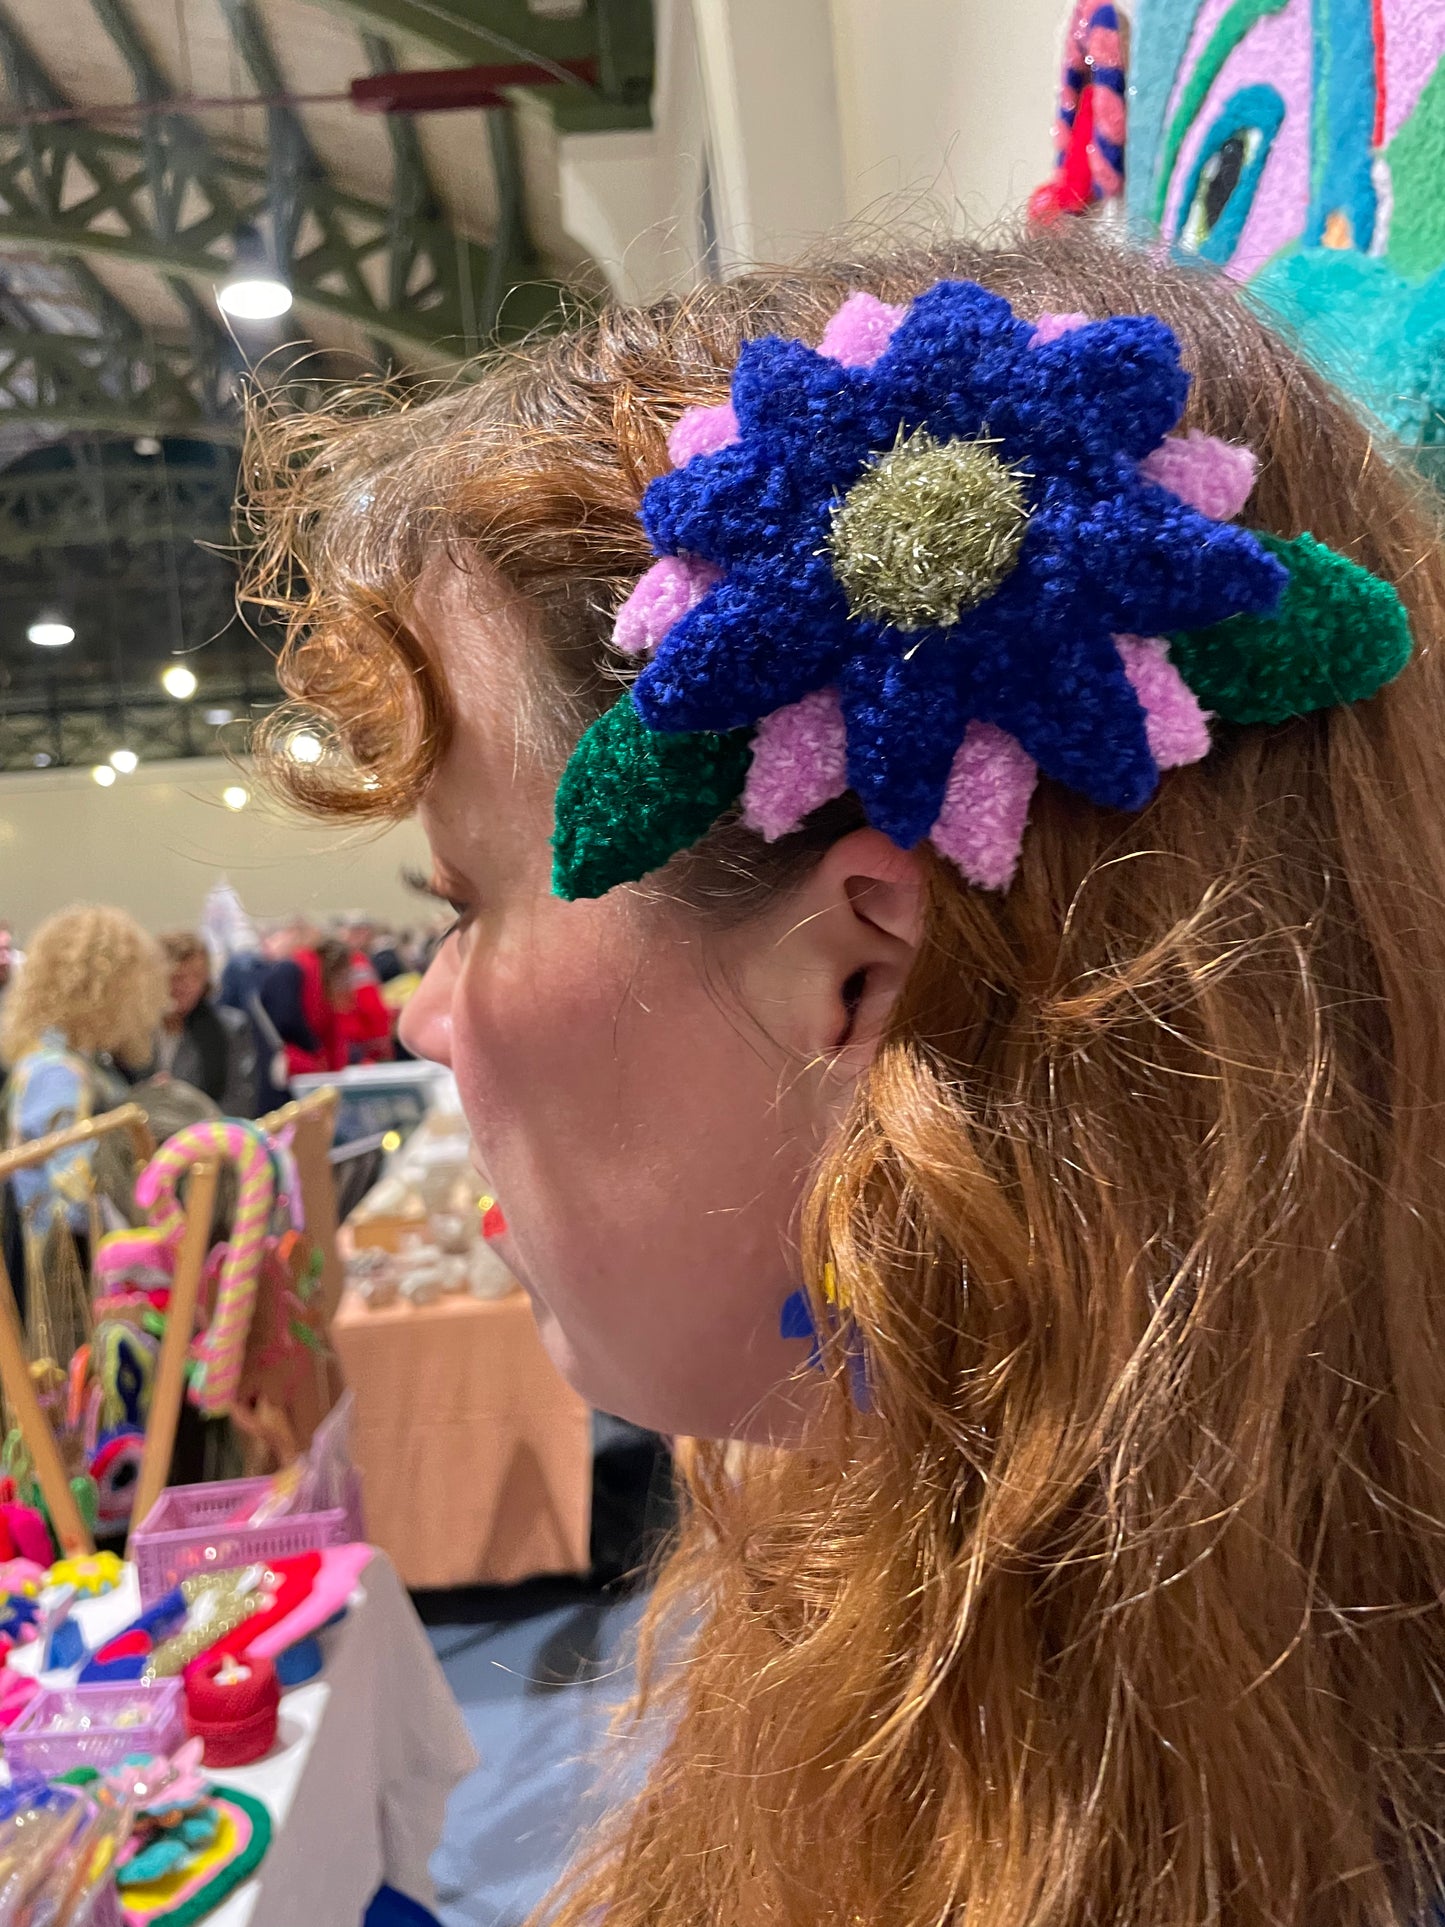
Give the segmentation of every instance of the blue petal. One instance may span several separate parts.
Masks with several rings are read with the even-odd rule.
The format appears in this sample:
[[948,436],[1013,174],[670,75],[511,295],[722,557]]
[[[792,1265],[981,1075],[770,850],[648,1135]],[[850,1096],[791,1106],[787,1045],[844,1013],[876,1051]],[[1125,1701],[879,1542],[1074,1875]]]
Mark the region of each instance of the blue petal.
[[1088,324],[1028,352],[1033,372],[1011,393],[1001,394],[992,422],[1007,441],[1027,444],[1040,470],[1059,471],[1083,461],[1094,467],[1117,455],[1140,461],[1178,424],[1191,380],[1181,365],[1178,340],[1162,321],[1150,316],[1122,316]]
[[732,383],[732,399],[742,433],[767,465],[785,468],[801,491],[811,496],[831,495],[849,488],[874,450],[870,439],[871,389],[866,376],[814,351],[801,341],[767,338],[744,345]]
[[938,818],[952,761],[964,734],[966,716],[960,694],[956,638],[946,631],[919,631],[907,635],[872,624],[856,624],[855,630],[870,639],[871,646],[857,651],[839,675],[839,694],[847,725],[848,775],[871,823],[905,849],[923,839]]
[[769,467],[759,450],[741,441],[707,455],[697,456],[683,467],[653,480],[643,495],[640,518],[657,555],[691,554],[726,567],[744,560],[767,546],[776,546],[803,519],[816,513],[816,506],[787,471]]
[[1032,329],[1016,319],[1004,299],[968,282],[941,282],[915,300],[871,373],[874,447],[883,448],[892,444],[901,421],[909,430],[925,422],[938,439],[976,436],[989,420],[998,400],[1017,377]]
[[832,681],[853,642],[847,607],[827,560],[807,547],[767,558],[732,573],[669,631],[651,662],[632,687],[637,712],[650,728],[671,732],[742,728]]
[[1268,614],[1277,607],[1288,578],[1283,566],[1246,530],[1202,516],[1165,490],[1130,477],[1114,498],[1093,504],[1079,520],[1080,560],[1113,630],[1151,635],[1171,630],[1204,627],[1242,612]]
[[1158,770],[1148,746],[1144,712],[1126,676],[1111,630],[1097,620],[1071,623],[1067,619],[1050,629],[1040,625],[1029,640],[1027,661],[1016,641],[1005,641],[965,694],[970,712],[1012,733],[1045,774],[1103,806],[1132,811],[1142,807],[1157,787]]

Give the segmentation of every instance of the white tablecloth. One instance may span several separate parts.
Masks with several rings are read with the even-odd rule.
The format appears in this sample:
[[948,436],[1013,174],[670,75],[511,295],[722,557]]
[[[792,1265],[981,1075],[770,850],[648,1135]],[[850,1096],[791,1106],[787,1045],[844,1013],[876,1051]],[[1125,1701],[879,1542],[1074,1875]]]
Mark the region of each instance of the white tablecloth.
[[[385,1556],[377,1552],[366,1569],[346,1620],[321,1636],[326,1666],[319,1678],[283,1694],[277,1746],[254,1766],[220,1771],[216,1777],[262,1799],[274,1819],[273,1843],[259,1870],[207,1919],[207,1927],[356,1927],[377,1886],[387,1883],[427,1905],[434,1903],[428,1863],[439,1841],[447,1795],[478,1763],[466,1727],[409,1599]],[[134,1571],[128,1568],[125,1588],[76,1609],[92,1648],[130,1621],[140,1609]]]

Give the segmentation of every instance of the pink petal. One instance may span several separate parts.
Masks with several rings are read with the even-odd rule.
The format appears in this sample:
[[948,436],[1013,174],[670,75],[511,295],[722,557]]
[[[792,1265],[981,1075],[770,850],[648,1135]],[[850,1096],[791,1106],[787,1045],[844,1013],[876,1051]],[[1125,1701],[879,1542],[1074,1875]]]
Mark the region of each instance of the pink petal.
[[1204,759],[1211,747],[1208,717],[1170,659],[1165,641],[1124,635],[1115,639],[1128,679],[1145,712],[1147,737],[1151,754],[1161,770],[1188,765]]
[[672,556],[662,558],[647,570],[616,614],[612,645],[625,654],[640,655],[654,651],[668,631],[722,579],[722,572],[711,563],[696,558]]
[[828,322],[820,344],[820,353],[848,367],[868,366],[877,361],[885,351],[894,332],[906,313],[906,307],[885,303],[867,292],[856,292],[849,296]]
[[1003,891],[1013,882],[1037,776],[1037,766],[1014,737],[989,723],[971,722],[954,760],[939,817],[929,836],[937,850],[956,864],[968,881],[982,888]]
[[690,408],[681,416],[669,435],[668,444],[669,455],[675,468],[681,467],[697,455],[711,453],[738,440],[740,431],[733,405],[729,402],[713,406]]
[[1044,346],[1089,323],[1090,317],[1083,313],[1056,313],[1046,312],[1039,316],[1029,345],[1033,347]]
[[1182,436],[1169,437],[1139,464],[1143,478],[1166,489],[1203,514],[1219,521],[1230,521],[1244,508],[1252,491],[1258,467],[1257,457],[1251,449],[1233,445],[1195,429]]
[[825,688],[771,714],[758,725],[752,748],[752,761],[743,791],[743,822],[771,842],[799,827],[810,813],[847,790],[845,723],[836,692]]

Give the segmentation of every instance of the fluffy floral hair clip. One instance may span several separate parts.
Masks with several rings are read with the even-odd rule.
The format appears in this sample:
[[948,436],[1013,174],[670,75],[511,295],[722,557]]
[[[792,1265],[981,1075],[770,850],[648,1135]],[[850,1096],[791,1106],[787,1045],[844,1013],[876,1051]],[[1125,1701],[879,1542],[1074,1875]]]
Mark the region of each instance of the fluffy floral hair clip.
[[558,786],[554,886],[563,898],[593,897],[659,868],[740,803],[743,822],[773,841],[851,787],[870,822],[905,848],[928,838],[973,884],[1002,891],[1012,882],[1038,773],[1108,809],[1141,809],[1164,771],[1207,755],[1210,719],[1265,724],[1371,696],[1406,665],[1412,642],[1395,589],[1305,534],[1288,541],[1233,525],[1254,486],[1254,454],[1199,433],[1176,434],[1189,386],[1176,337],[1157,317],[1016,316],[1005,300],[973,283],[943,281],[903,308],[854,293],[831,319],[819,348],[772,336],[743,346],[727,403],[685,413],[669,438],[673,468],[647,488],[640,516],[658,558],[617,614],[615,647],[646,662],[629,690],[583,737]]

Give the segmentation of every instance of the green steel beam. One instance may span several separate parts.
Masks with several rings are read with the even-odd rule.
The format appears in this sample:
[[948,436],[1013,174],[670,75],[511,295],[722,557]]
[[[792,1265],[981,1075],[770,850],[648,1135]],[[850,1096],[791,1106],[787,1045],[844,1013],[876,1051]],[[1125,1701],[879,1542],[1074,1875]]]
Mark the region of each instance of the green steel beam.
[[0,423],[34,422],[55,427],[132,436],[170,433],[224,441],[239,440],[239,423],[225,396],[214,388],[215,372],[199,364],[192,348],[142,340],[130,341],[68,335],[0,329]]
[[0,563],[14,565],[55,549],[123,543],[130,547],[165,542],[225,546],[231,538],[236,476],[228,470],[191,469],[158,461],[117,471],[96,466],[0,473]]
[[548,104],[561,132],[629,130],[649,125],[654,66],[653,0],[594,0],[573,18],[547,18],[533,13],[524,0],[318,0],[375,36],[402,36],[427,44],[456,65],[501,61],[559,62],[592,57],[599,62],[599,86],[593,90],[559,75],[558,85],[533,90]]
[[[143,140],[76,121],[0,129],[0,249],[22,247],[56,258],[124,259],[208,289],[225,273],[236,227],[267,215],[273,182],[268,168],[170,138],[164,143],[159,197],[169,214],[158,220],[156,162]],[[399,299],[390,260],[395,234],[389,210],[302,171],[297,181],[296,239],[291,259],[283,262],[299,307],[337,316],[408,353],[454,353],[486,311],[488,281],[529,276],[505,305],[506,331],[524,330],[554,313],[561,290],[530,279],[530,262],[490,264],[490,250],[475,242],[459,248],[457,237],[437,214],[417,221],[409,238],[412,262]],[[54,105],[47,77],[11,23],[0,13],[0,52],[18,105]]]

